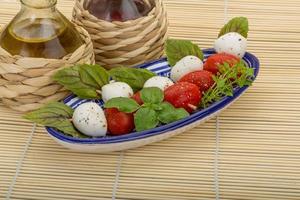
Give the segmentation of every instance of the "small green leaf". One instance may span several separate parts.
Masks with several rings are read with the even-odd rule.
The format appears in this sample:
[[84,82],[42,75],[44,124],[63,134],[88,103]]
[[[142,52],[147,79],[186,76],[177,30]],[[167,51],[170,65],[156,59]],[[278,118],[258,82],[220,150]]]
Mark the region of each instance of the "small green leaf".
[[251,86],[253,82],[252,80],[246,80],[245,85],[246,86]]
[[153,109],[146,107],[142,108],[141,108],[135,113],[134,118],[134,120],[136,131],[142,131],[151,129],[156,127],[159,123],[158,119],[157,114]]
[[227,80],[223,79],[221,79],[217,80],[216,84],[217,82],[217,87],[221,87],[220,88],[225,86],[226,83],[224,82]]
[[243,87],[245,83],[245,80],[244,80],[240,78],[236,80],[237,83],[239,87]]
[[213,74],[212,79],[215,81],[213,82],[217,82],[218,81],[218,77],[214,75]]
[[73,110],[68,106],[62,103],[58,102],[53,102],[55,103],[50,103],[39,109],[35,111],[28,113],[24,116],[24,118],[34,122],[41,125],[47,126],[58,129],[58,130],[63,132],[68,135],[81,138],[87,136],[85,136],[77,131],[74,127],[70,120],[71,119],[73,114]]
[[164,98],[164,94],[162,90],[156,87],[148,87],[150,88],[145,88],[141,90],[141,100],[142,98],[143,102],[148,103],[157,104],[162,102]]
[[254,69],[253,68],[249,68],[247,67],[246,75],[249,77],[253,76],[254,74]]
[[247,38],[248,34],[249,27],[248,26],[248,19],[245,17],[236,17],[232,19],[226,24],[225,24],[219,33],[218,37],[220,37],[225,34],[231,32],[236,32],[243,36],[243,37]]
[[179,120],[189,116],[189,114],[186,110],[182,108],[177,108],[179,109],[174,108],[171,104],[167,102],[163,102],[163,103],[159,105],[162,107],[162,110],[158,111],[158,117],[159,121],[165,124],[171,123]]
[[229,90],[226,90],[225,93],[226,96],[233,96],[233,92]]
[[110,99],[109,101],[105,103],[104,107],[107,108],[117,108],[119,111],[128,113],[132,113],[136,111],[140,106],[136,101],[130,98],[122,97],[118,97],[116,98]]
[[134,91],[137,91],[143,88],[145,82],[149,79],[154,76],[156,76],[156,74],[146,69],[136,68],[131,68],[121,67],[117,67],[119,68],[114,68],[109,71],[109,73],[114,80],[127,83],[129,85],[132,87]]
[[102,86],[103,86],[109,83],[109,77],[110,79],[108,72],[102,67],[98,65],[88,65],[84,64],[86,65],[80,65],[79,72],[82,82],[95,88],[96,89],[100,90]]
[[171,66],[173,66],[180,60],[186,56],[193,55],[197,57],[202,60],[203,60],[203,53],[199,47],[195,44],[194,45],[191,41],[183,40],[168,39],[166,42],[165,49],[165,51],[167,55],[168,61]]
[[81,80],[79,72],[80,66],[72,66],[74,67],[65,68],[56,72],[52,78],[55,81],[62,85],[67,89],[71,91],[76,95],[81,98],[89,99],[93,99],[100,98],[99,94],[96,92],[96,88],[92,85],[87,84],[85,83]]

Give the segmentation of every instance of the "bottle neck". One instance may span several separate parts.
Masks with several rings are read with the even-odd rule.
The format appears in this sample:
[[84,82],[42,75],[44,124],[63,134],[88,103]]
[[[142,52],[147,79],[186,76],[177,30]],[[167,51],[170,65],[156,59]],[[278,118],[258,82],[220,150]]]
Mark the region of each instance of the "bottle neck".
[[57,2],[57,0],[21,0],[22,5],[30,8],[40,9],[44,9],[51,8],[55,6]]

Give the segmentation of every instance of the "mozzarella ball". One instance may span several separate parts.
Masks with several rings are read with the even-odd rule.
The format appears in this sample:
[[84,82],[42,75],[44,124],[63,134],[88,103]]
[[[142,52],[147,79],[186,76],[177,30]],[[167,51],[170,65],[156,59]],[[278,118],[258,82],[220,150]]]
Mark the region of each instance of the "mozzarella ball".
[[73,118],[72,120],[75,127],[82,133],[86,135],[94,137],[105,136],[107,132],[107,122],[103,109],[97,104],[93,102],[87,102],[89,103],[84,103],[78,106],[75,110],[73,114]]
[[172,80],[171,80],[167,77],[157,76],[155,76],[151,78],[146,81],[144,85],[144,88],[153,87],[157,87],[161,89],[163,91],[170,86],[174,84]]
[[216,52],[221,53],[223,52],[234,55],[241,58],[245,55],[247,47],[247,39],[238,33],[234,32],[230,32],[222,36],[215,41],[215,43],[214,47],[216,51]]
[[172,67],[171,72],[171,79],[176,82],[177,81],[182,77],[187,74],[191,72],[202,70],[203,70],[203,64],[202,60],[195,56],[186,56],[176,63],[175,66]]
[[102,89],[102,98],[104,102],[106,102],[111,99],[113,98],[120,97],[131,97],[133,94],[134,93],[132,88],[126,83],[122,82],[113,82],[103,86]]

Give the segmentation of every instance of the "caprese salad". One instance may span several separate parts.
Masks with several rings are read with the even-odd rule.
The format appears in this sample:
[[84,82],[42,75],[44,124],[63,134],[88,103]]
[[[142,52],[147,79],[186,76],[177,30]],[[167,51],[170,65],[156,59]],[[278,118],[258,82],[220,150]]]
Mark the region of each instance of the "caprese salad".
[[83,103],[74,110],[61,102],[50,103],[39,109],[25,115],[25,118],[43,125],[53,127],[68,135],[75,137],[97,137],[121,135],[150,129],[182,119],[197,111],[207,107],[225,96],[232,96],[234,88],[251,84],[254,69],[247,67],[242,58],[246,52],[247,44],[248,22],[245,17],[237,17],[229,21],[221,30],[214,46],[216,53],[212,55],[204,62],[202,50],[190,41],[169,39],[166,43],[165,50],[171,70],[169,77],[159,76],[146,69],[118,67],[108,70],[98,65],[78,65],[62,69],[53,76],[53,80],[62,85],[79,97],[85,99],[102,99],[104,103],[103,107],[94,102]]

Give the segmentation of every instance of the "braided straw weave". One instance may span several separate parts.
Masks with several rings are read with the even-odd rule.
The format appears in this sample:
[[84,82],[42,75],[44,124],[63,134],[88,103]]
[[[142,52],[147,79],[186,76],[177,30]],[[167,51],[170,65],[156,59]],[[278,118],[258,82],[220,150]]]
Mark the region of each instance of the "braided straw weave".
[[90,0],[76,0],[75,6],[73,12],[73,20],[76,24],[84,27],[90,33],[94,46],[95,57],[97,63],[107,68],[111,68],[120,65],[127,66],[131,66],[161,57],[163,55],[164,45],[167,35],[167,30],[168,24],[166,12],[162,0],[152,0],[154,1],[144,0],[147,4],[153,5],[153,9],[146,16],[133,20],[122,22],[119,21],[109,22],[99,19],[89,13],[85,8],[89,4]]
[[23,112],[34,110],[40,107],[44,104],[51,101],[56,101],[61,99],[68,95],[68,91],[61,86],[55,83],[51,79],[52,75],[61,68],[81,63],[94,64],[94,56],[92,43],[89,34],[81,27],[76,27],[83,39],[84,44],[71,54],[67,55],[61,59],[32,58],[19,56],[13,56],[0,47],[0,97],[5,105],[15,110]]

